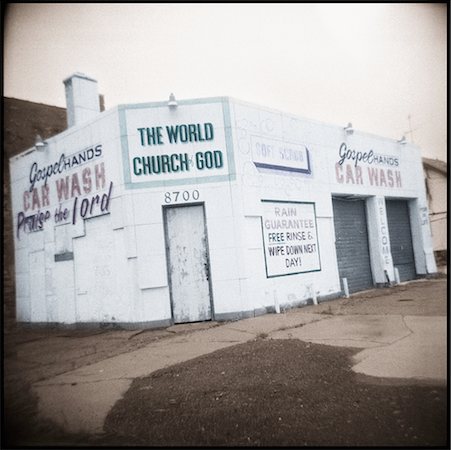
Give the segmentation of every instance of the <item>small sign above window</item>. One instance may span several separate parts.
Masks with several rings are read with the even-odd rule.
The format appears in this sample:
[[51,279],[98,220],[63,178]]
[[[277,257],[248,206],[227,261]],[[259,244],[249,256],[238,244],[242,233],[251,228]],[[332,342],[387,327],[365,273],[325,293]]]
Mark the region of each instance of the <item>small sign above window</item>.
[[252,146],[252,155],[253,161],[256,167],[260,168],[311,174],[310,158],[309,151],[305,145],[297,143],[291,143],[280,140],[271,139],[263,137],[252,136],[251,140]]

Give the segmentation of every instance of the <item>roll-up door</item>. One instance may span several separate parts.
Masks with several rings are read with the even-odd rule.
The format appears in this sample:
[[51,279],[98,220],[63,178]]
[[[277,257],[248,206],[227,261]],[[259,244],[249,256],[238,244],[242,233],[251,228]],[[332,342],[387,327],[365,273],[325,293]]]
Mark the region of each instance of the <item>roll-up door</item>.
[[387,219],[389,231],[391,252],[394,266],[398,268],[400,280],[405,281],[416,278],[416,273],[410,223],[408,203],[403,200],[386,200],[386,205]]
[[355,292],[367,289],[373,287],[373,281],[370,261],[366,215],[365,200],[354,199],[350,200],[346,199],[334,198],[333,201],[334,221],[336,241],[336,248],[340,280],[346,277],[348,284],[349,292]]

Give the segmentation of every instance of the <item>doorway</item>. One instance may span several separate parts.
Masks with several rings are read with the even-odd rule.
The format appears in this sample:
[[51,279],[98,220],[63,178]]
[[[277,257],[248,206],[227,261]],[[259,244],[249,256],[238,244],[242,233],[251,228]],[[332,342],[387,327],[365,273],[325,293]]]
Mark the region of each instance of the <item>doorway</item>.
[[212,320],[212,306],[209,259],[208,243],[204,207],[203,203],[179,206],[167,206],[163,208],[168,274],[172,312],[174,323],[181,323]]
[[346,199],[337,197],[333,199],[333,207],[337,258],[340,281],[343,277],[347,279],[350,293],[361,291],[373,287],[373,281],[370,258],[368,239],[367,223],[365,203],[365,199]]
[[404,281],[411,280],[416,278],[416,272],[411,230],[409,212],[408,202],[404,200],[392,200],[386,199],[386,206],[388,226],[390,238],[390,246],[394,266],[399,270],[400,281]]

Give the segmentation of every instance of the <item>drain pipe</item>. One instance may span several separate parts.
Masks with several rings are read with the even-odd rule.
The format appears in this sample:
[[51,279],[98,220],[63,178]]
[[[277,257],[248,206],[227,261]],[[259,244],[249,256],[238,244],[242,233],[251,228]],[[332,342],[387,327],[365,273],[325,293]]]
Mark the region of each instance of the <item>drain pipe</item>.
[[394,267],[394,271],[395,281],[396,284],[400,284],[400,280],[399,271],[397,267]]
[[343,277],[345,278],[342,278],[344,293],[346,298],[349,298],[349,290],[348,285],[347,278]]

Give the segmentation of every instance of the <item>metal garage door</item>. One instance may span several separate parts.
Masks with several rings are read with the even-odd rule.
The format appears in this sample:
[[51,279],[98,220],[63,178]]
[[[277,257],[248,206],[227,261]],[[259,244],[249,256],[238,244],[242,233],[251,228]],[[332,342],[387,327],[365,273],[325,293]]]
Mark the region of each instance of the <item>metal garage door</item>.
[[398,268],[400,280],[403,281],[414,279],[416,275],[409,214],[408,203],[403,200],[386,200],[386,205],[387,217],[390,239],[390,244],[393,262],[393,265]]
[[334,221],[336,241],[336,248],[340,280],[343,278],[347,278],[350,293],[367,289],[373,287],[373,281],[370,262],[367,226],[365,200],[349,200],[334,198],[333,201]]

